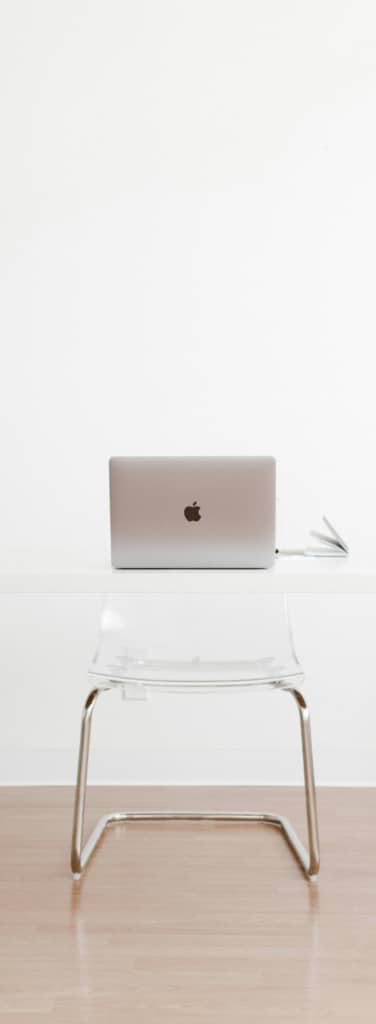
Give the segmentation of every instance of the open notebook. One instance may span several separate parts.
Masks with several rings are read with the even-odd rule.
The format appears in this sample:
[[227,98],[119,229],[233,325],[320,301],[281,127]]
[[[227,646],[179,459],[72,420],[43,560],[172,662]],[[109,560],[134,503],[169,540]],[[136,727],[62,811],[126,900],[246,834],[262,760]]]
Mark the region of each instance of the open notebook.
[[349,553],[349,547],[330,521],[323,515],[323,521],[328,532],[327,534],[314,530],[310,530],[310,535],[320,542],[320,546],[309,546],[303,549],[277,549],[276,554],[282,556],[297,555],[301,555],[309,557],[346,557]]
[[335,528],[325,516],[323,516],[323,521],[329,533],[325,534],[314,530],[310,531],[311,536],[320,541],[320,547],[308,547],[305,551],[305,555],[325,556],[323,557],[333,556],[342,557],[348,555],[349,551],[349,547],[343,538],[339,534]]

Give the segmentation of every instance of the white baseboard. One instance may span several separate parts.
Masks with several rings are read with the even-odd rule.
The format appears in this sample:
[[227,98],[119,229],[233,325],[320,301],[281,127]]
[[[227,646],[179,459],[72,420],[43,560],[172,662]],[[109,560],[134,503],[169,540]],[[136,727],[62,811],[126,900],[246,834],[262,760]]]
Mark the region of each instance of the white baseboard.
[[[126,751],[110,749],[106,750],[93,750],[90,761],[89,783],[100,785],[302,785],[302,770],[294,751],[251,751],[227,749],[203,750],[138,750]],[[0,785],[71,785],[75,782],[77,750],[73,749],[0,750]],[[316,780],[318,785],[347,786],[376,786],[376,762],[374,750],[363,749],[350,759],[337,755],[337,770],[333,773],[333,751],[321,752],[316,761]]]

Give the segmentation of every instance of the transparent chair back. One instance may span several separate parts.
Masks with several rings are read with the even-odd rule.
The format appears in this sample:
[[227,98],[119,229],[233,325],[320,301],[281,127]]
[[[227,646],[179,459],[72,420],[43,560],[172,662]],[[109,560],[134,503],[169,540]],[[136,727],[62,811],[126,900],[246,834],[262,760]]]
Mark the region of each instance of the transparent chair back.
[[254,685],[286,685],[291,678],[302,677],[303,673],[295,652],[287,602],[282,595],[195,593],[149,593],[111,594],[106,598],[103,606],[97,645],[90,669],[91,674],[113,684],[138,683],[158,688],[203,689],[215,687]]

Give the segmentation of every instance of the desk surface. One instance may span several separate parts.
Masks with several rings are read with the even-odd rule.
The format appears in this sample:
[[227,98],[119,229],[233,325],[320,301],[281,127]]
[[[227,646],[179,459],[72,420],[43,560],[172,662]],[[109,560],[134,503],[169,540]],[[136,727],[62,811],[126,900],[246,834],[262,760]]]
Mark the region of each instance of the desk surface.
[[359,556],[351,554],[348,558],[311,558],[300,556],[280,556],[271,570],[131,570],[115,571],[105,566],[82,567],[58,565],[54,568],[28,568],[0,571],[0,593],[63,593],[68,594],[126,592],[200,592],[301,593],[376,593],[376,557]]

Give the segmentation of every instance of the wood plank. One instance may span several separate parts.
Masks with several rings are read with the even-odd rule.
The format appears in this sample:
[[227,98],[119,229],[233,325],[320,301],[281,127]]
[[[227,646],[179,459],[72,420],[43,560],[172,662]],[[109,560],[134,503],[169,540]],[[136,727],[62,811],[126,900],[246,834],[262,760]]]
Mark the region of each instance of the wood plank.
[[[318,884],[306,882],[280,833],[268,827],[204,823],[141,823],[114,827],[107,834],[79,886],[72,883],[68,868],[73,791],[69,788],[1,788],[0,809],[3,826],[0,854],[0,1021],[14,1024],[47,1019],[57,1024],[80,1022],[188,1022],[295,1022],[311,1024],[336,1021],[374,1024],[376,1000],[376,904],[375,867],[376,834],[375,791],[371,789],[321,789],[319,799],[323,862]],[[304,828],[303,791],[283,788],[92,787],[88,798],[88,827],[105,811],[119,809],[179,809],[276,810],[287,815],[302,832]]]

